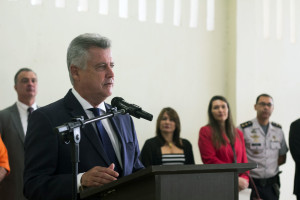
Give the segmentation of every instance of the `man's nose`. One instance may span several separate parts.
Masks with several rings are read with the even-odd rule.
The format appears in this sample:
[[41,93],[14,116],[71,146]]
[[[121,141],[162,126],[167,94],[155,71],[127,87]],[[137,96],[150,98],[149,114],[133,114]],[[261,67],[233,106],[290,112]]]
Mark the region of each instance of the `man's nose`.
[[114,72],[112,67],[108,67],[107,69],[107,73],[109,77],[114,77]]
[[30,85],[34,85],[35,82],[31,80],[29,80],[28,83]]

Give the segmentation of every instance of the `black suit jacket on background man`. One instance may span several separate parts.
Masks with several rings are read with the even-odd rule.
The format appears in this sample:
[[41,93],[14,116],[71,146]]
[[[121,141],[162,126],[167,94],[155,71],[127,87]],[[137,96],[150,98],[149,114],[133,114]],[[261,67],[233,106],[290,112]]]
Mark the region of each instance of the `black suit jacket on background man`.
[[15,104],[1,111],[0,112],[0,132],[2,136],[3,141],[6,146],[8,153],[9,162],[11,170],[10,174],[0,183],[0,200],[22,200],[26,198],[23,195],[23,182],[24,160],[24,140],[25,136],[21,121],[19,112],[16,103]]
[[[25,161],[24,188],[25,196],[35,199],[71,199],[72,195],[72,180],[71,149],[71,145],[65,145],[58,134],[54,133],[53,129],[58,126],[71,121],[73,117],[83,116],[87,119],[86,114],[82,107],[70,90],[64,98],[47,106],[40,108],[33,113],[30,118],[25,143]],[[139,153],[139,148],[134,126],[132,119],[128,114],[124,115],[118,115],[109,119],[122,145],[121,152],[123,167],[123,174],[120,176],[126,176],[144,167],[138,159]],[[109,167],[109,162],[95,130],[91,124],[85,126],[81,131],[81,140],[79,146],[79,156],[80,161],[78,167],[78,172],[82,173],[87,171],[95,166]],[[106,108],[110,110],[110,106],[106,104]]]
[[290,128],[289,137],[289,141],[290,151],[295,162],[295,170],[294,189],[294,194],[300,197],[300,119],[298,119],[291,124]]

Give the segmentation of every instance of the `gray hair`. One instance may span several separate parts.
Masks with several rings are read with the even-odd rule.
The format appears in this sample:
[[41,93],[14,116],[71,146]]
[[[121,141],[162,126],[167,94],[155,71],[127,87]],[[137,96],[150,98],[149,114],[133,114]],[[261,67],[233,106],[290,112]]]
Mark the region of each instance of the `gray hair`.
[[22,68],[20,69],[19,69],[15,75],[14,80],[15,86],[17,83],[17,79],[19,74],[24,71],[29,72],[33,72],[36,76],[36,74],[32,69],[28,68]]
[[67,63],[69,74],[69,76],[72,84],[72,86],[74,81],[70,70],[71,65],[75,65],[79,68],[83,69],[86,67],[86,63],[89,55],[88,50],[92,47],[98,47],[104,49],[110,48],[111,46],[111,41],[107,38],[100,35],[96,33],[86,33],[81,35],[80,35],[73,39],[70,44],[68,48],[67,55]]

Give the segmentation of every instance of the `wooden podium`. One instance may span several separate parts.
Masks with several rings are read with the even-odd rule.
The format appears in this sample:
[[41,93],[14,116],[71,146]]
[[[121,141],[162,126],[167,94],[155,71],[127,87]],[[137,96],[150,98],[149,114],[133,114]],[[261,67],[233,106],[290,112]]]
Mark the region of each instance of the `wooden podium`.
[[113,182],[97,188],[90,188],[83,191],[80,194],[81,199],[121,200],[238,200],[238,174],[252,169],[257,167],[257,164],[253,163],[243,163],[239,164],[216,164],[196,165],[156,166],[151,166]]

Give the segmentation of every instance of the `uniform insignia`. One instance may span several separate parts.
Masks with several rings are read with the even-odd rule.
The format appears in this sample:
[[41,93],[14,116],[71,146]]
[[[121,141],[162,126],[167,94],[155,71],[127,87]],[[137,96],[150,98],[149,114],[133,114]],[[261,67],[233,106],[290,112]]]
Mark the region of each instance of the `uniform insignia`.
[[272,138],[274,142],[278,142],[280,140],[277,140],[277,138],[274,134]]
[[257,143],[258,141],[259,143],[259,140],[260,136],[255,134],[254,134],[250,136],[253,140],[253,141]]
[[252,121],[249,121],[245,122],[241,124],[240,123],[241,128],[244,128],[242,129],[249,127],[253,125]]
[[283,127],[279,124],[274,122],[271,122],[272,125],[276,127],[281,129]]

